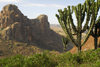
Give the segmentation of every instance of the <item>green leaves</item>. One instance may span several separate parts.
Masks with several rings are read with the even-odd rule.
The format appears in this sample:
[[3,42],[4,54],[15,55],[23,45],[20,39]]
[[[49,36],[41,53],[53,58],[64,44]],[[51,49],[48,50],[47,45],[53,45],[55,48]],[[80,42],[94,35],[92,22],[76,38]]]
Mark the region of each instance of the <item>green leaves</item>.
[[83,53],[83,51],[80,53],[72,54],[69,52],[62,53],[56,54],[56,52],[52,53],[48,51],[44,51],[43,53],[31,55],[32,56],[24,56],[18,55],[7,58],[0,59],[0,67],[76,67],[78,66],[83,67],[87,67],[85,66],[90,67],[99,67],[100,65],[100,49],[96,49],[98,50],[93,51],[95,50],[91,50],[85,51]]

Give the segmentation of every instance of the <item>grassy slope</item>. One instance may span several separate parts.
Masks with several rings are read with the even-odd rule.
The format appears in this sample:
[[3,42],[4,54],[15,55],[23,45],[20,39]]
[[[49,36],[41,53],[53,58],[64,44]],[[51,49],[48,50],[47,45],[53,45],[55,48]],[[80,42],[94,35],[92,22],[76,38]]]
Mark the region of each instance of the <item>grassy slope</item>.
[[32,56],[24,56],[20,55],[9,57],[11,58],[0,59],[0,66],[5,67],[100,67],[100,49],[96,49],[98,50],[93,51],[95,50],[90,50],[83,52],[75,54],[71,54],[70,52],[60,54],[58,53],[54,53],[54,52],[52,53],[48,51],[44,51],[43,53],[31,55]]
[[28,45],[30,44],[20,42],[12,41],[14,42],[10,41],[6,41],[2,40],[4,41],[0,40],[0,58],[5,57],[13,56],[19,54],[26,55],[30,55],[34,53],[38,53],[42,52],[42,49],[38,48],[39,47],[33,46],[36,44],[31,45],[33,44]]

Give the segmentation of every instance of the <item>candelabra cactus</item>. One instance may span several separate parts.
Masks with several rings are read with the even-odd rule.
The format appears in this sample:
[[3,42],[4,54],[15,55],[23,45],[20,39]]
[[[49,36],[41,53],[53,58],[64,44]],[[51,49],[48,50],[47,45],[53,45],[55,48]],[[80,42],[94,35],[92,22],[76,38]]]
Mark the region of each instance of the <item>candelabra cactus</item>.
[[[68,6],[68,8],[64,8],[64,11],[60,10],[62,9],[58,10],[59,14],[60,15],[56,14],[56,16],[61,26],[68,37],[74,44],[78,49],[79,53],[81,50],[81,48],[85,43],[87,41],[92,29],[93,29],[93,25],[94,26],[97,15],[97,13],[98,11],[94,9],[98,8],[98,6],[94,0],[86,0],[84,4],[83,5],[79,4],[76,6],[71,6],[73,7]],[[90,26],[86,35],[83,41],[82,43],[82,33],[86,31],[88,27],[88,24]],[[77,20],[77,25],[74,24],[74,21],[72,15],[74,14],[74,12]],[[76,38],[72,35],[75,34],[76,34]],[[83,22],[85,22],[85,23],[84,27],[83,24],[82,26]],[[86,16],[86,21],[84,21],[85,19]]]
[[99,36],[100,38],[100,18],[99,16],[98,20],[97,20],[95,25],[92,31],[91,32],[92,37],[93,35],[94,41],[94,49],[97,49],[98,39]]
[[100,0],[97,0],[97,2],[95,2],[95,15],[94,20],[95,24],[91,32],[92,37],[93,35],[94,41],[94,48],[97,49],[97,46],[98,38],[100,35],[100,15],[97,20],[97,18],[98,12],[100,8]]

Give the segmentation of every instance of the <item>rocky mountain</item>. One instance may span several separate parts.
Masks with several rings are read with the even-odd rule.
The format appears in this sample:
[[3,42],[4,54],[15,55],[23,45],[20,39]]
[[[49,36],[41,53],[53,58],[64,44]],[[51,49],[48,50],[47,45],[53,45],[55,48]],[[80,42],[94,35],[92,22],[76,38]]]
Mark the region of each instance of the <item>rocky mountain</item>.
[[30,19],[26,17],[28,16],[24,16],[22,12],[20,11],[16,5],[9,4],[5,6],[4,6],[1,12],[0,13],[0,39],[5,40],[10,40],[14,41],[23,42],[31,44],[33,43],[37,44],[34,46],[38,46],[39,48],[52,50],[62,51],[63,49],[61,38],[61,36],[56,33],[52,30],[50,29],[50,25],[48,21],[48,16],[46,15],[41,15],[34,19]]

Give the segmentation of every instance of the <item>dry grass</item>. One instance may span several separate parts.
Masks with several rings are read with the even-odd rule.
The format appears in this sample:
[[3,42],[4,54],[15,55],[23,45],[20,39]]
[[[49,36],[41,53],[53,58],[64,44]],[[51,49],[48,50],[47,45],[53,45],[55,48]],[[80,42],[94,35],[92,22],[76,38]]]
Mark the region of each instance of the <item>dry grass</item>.
[[6,41],[2,40],[4,41],[0,40],[0,58],[5,57],[13,56],[18,54],[27,55],[31,55],[35,53],[39,53],[42,52],[42,49],[41,49],[37,47],[33,45],[35,44],[28,45],[30,44],[20,42],[12,41],[14,42],[10,41]]

